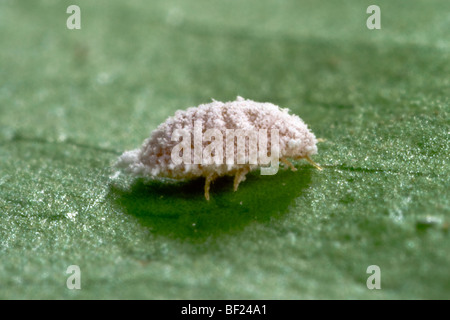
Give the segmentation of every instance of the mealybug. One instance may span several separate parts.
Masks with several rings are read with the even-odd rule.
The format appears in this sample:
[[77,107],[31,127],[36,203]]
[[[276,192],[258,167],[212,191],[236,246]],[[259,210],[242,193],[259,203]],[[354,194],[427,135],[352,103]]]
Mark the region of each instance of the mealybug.
[[296,115],[290,115],[288,111],[270,103],[260,103],[238,97],[235,101],[225,103],[217,101],[178,111],[155,129],[149,138],[145,140],[141,148],[123,153],[119,158],[116,165],[137,176],[156,178],[189,179],[200,177],[205,177],[205,197],[208,201],[210,185],[216,178],[227,175],[234,176],[234,190],[236,191],[248,172],[261,167],[261,174],[275,174],[280,161],[295,171],[296,167],[287,158],[296,160],[304,159],[320,170],[320,166],[313,162],[309,156],[317,153],[317,139],[304,122]]

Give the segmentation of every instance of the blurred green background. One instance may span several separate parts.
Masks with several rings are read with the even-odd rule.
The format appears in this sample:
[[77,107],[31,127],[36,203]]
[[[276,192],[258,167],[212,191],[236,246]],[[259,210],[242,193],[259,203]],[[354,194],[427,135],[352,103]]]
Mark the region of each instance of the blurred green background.
[[[200,299],[391,299],[450,298],[449,177],[450,1],[314,1],[224,0],[38,1],[0,0],[0,298],[90,299],[95,298]],[[317,136],[325,139],[314,159],[325,168],[319,172],[306,163],[297,163],[298,172],[281,171],[276,176],[261,176],[255,171],[233,194],[231,178],[222,179],[213,184],[210,203],[203,199],[202,180],[178,184],[145,183],[124,175],[117,177],[111,165],[122,151],[137,148],[156,126],[177,110],[215,100],[232,101],[238,95],[257,101],[267,101],[286,107],[303,118]],[[381,6],[381,30],[366,29],[367,9],[372,3]],[[81,7],[81,30],[66,29],[67,9],[72,3]],[[69,290],[66,285],[68,265],[81,266],[81,290]],[[368,265],[381,267],[381,290],[369,290],[366,285]]]

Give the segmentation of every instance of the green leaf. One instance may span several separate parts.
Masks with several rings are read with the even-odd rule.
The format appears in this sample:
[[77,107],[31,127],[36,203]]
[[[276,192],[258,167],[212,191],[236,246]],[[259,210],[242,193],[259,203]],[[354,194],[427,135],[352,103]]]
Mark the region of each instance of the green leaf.
[[[449,139],[450,129],[449,89],[450,85],[448,1],[409,1],[407,10],[403,1],[380,1],[382,30],[368,30],[366,25],[368,1],[281,1],[259,0],[237,1],[185,0],[112,2],[79,0],[82,30],[66,29],[67,7],[73,3],[56,1],[4,1],[0,3],[0,228],[0,298],[30,298],[271,299],[381,299],[450,298],[448,274],[450,263]],[[137,148],[156,126],[178,110],[215,100],[230,101],[239,95],[256,101],[268,101],[290,109],[307,123],[316,136],[324,139],[314,159],[325,169],[320,172],[305,162],[296,162],[297,172],[280,170],[275,176],[261,176],[258,171],[249,175],[236,192],[232,192],[232,178],[221,178],[212,185],[210,202],[204,201],[202,179],[177,183],[147,182],[122,174],[118,177],[112,165],[122,151]],[[66,288],[68,266],[79,265],[81,272],[81,291]],[[366,285],[369,265],[381,267],[381,290],[369,290]]]

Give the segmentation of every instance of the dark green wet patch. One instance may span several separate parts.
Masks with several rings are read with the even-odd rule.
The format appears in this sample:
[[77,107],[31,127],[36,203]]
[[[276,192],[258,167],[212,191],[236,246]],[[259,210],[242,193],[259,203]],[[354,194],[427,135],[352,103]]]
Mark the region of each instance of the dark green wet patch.
[[308,188],[311,181],[311,170],[307,168],[296,172],[282,171],[274,176],[261,176],[256,172],[248,175],[246,181],[242,182],[237,192],[232,191],[232,178],[226,176],[216,180],[212,185],[210,202],[206,200],[203,193],[204,179],[197,179],[193,181],[179,183],[149,182],[138,180],[125,189],[112,185],[110,189],[110,196],[124,212],[137,218],[140,224],[148,228],[153,234],[167,236],[182,240],[204,240],[208,238],[217,238],[224,234],[235,234],[251,224],[265,224],[274,219],[281,219],[287,212],[288,206],[293,204],[295,198],[302,195]]

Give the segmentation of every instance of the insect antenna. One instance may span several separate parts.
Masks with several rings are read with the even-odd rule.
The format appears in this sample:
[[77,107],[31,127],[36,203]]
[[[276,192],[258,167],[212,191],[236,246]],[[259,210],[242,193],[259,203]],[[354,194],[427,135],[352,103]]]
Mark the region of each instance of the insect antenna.
[[323,170],[322,166],[321,168],[320,165],[316,163],[315,163],[307,154],[304,158],[313,166],[317,169],[319,170]]

